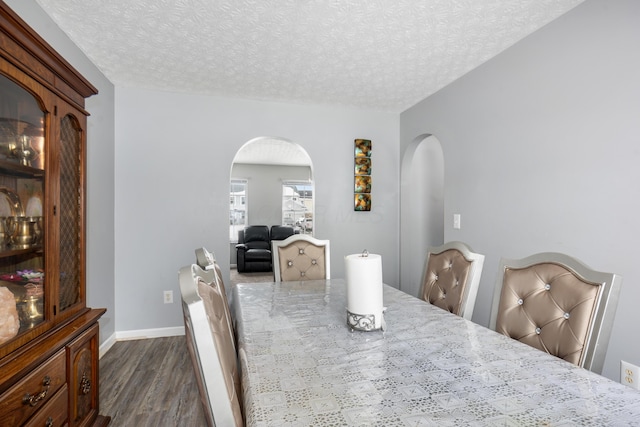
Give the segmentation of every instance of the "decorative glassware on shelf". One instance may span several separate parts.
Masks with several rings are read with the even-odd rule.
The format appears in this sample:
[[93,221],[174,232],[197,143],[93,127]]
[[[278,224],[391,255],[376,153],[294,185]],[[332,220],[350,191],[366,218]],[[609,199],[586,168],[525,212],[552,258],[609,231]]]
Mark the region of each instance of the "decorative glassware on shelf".
[[42,244],[42,217],[26,216],[11,216],[7,217],[0,217],[0,235],[2,246],[9,246],[13,249],[27,249]]
[[44,169],[44,164],[43,147],[44,143],[43,132],[43,125],[38,126],[21,120],[3,117],[0,120],[0,152],[6,159],[16,159],[19,164],[40,169]]
[[30,165],[32,160],[36,158],[38,154],[32,146],[31,148],[31,138],[25,135],[20,135],[18,138],[18,144],[10,146],[10,156],[18,159],[19,163],[26,166]]

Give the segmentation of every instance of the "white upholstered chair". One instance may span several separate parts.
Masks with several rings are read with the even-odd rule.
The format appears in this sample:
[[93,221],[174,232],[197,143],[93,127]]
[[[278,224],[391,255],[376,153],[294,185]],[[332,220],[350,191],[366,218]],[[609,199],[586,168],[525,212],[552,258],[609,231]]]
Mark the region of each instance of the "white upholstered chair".
[[215,258],[215,255],[204,247],[199,248],[195,249],[196,261],[197,265],[204,270],[214,270],[216,275],[216,279],[221,285],[224,289],[224,285],[222,277],[222,272]]
[[231,306],[228,300],[228,296],[223,279],[221,269],[215,258],[215,255],[204,247],[195,249],[196,261],[197,265],[202,269],[208,271],[213,271],[215,274],[215,279],[218,285],[221,289],[225,304],[226,310],[225,310],[231,330],[231,332],[234,337],[234,345],[235,343],[235,326],[236,326],[231,313]]
[[461,242],[453,241],[437,247],[429,247],[423,272],[422,281],[419,297],[430,303],[464,318],[470,320],[472,316],[484,262],[484,255],[473,252],[469,246]]
[[279,241],[272,241],[273,263],[275,282],[287,281],[301,281],[323,279],[330,279],[330,244],[329,240],[322,240],[303,234],[294,234],[286,239]]
[[241,403],[241,388],[237,356],[224,308],[225,302],[221,288],[216,283],[214,271],[206,271],[194,264],[182,268],[179,273],[179,279],[187,345],[190,353],[205,414],[209,427],[218,426],[243,426]]
[[206,248],[205,247],[195,248],[196,261],[197,259],[197,265],[203,269],[208,270],[212,268],[215,262],[215,255]]
[[601,373],[606,353],[617,304],[622,279],[619,275],[594,271],[576,259],[564,254],[547,252],[536,254],[519,260],[501,259],[498,272],[490,321],[490,328],[508,336],[594,372]]

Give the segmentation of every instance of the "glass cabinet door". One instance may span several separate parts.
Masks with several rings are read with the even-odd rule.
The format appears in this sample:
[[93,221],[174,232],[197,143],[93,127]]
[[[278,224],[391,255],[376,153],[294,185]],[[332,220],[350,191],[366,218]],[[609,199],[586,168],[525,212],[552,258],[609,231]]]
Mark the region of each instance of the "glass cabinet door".
[[0,74],[0,314],[0,344],[27,330],[33,328],[45,320],[44,300],[45,296],[44,257],[44,227],[43,216],[45,168],[45,131],[46,115],[35,97],[12,80]]

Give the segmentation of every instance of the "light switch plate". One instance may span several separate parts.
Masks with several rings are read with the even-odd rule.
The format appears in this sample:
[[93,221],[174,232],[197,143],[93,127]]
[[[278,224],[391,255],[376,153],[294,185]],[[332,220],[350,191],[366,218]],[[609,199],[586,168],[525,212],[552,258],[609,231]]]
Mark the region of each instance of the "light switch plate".
[[453,228],[456,229],[460,229],[461,227],[461,215],[459,214],[454,214],[453,217]]

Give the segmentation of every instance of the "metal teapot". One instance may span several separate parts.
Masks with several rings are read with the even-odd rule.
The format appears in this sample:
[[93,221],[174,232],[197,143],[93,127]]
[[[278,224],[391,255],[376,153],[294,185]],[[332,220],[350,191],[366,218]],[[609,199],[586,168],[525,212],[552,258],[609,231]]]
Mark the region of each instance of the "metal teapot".
[[11,217],[7,217],[4,226],[5,243],[7,235],[10,237],[9,242],[14,249],[25,249],[30,247],[36,243],[42,231],[37,217],[13,216]]

